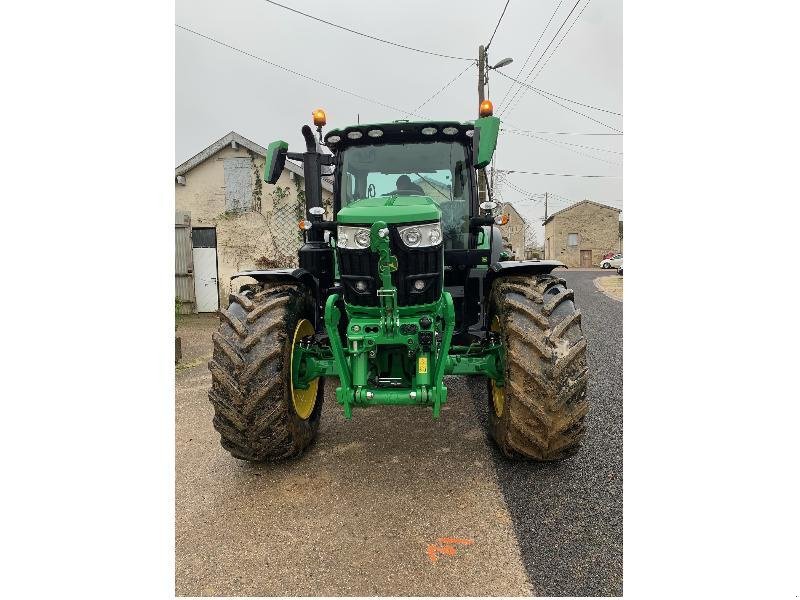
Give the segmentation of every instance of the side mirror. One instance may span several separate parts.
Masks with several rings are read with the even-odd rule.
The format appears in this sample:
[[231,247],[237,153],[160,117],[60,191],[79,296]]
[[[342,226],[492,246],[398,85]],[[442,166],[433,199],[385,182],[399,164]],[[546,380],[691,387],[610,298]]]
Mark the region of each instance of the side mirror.
[[265,160],[264,180],[270,184],[275,184],[278,180],[285,166],[286,157],[288,149],[288,144],[281,140],[277,140],[268,145]]
[[500,119],[496,117],[490,116],[477,119],[474,123],[473,146],[473,163],[475,168],[480,169],[484,168],[489,165],[496,147],[500,123]]

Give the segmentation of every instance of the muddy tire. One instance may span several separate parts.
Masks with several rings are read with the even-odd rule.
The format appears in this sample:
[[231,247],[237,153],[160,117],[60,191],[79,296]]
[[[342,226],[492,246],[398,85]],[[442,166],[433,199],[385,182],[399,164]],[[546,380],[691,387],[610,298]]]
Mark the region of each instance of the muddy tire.
[[588,375],[585,340],[581,328],[581,314],[574,306],[572,290],[567,289],[564,280],[551,275],[543,275],[536,277],[511,276],[499,278],[494,282],[490,299],[489,316],[490,327],[498,331],[506,349],[505,386],[495,387],[492,380],[488,381],[488,418],[490,433],[502,452],[509,458],[528,458],[540,461],[551,461],[569,457],[577,451],[585,434],[585,419],[589,406],[586,394]]
[[305,419],[299,414],[292,399],[290,370],[293,340],[299,324],[305,319],[313,323],[314,313],[312,296],[302,284],[282,283],[247,288],[236,294],[231,294],[229,308],[220,310],[220,328],[213,335],[213,357],[209,364],[213,379],[209,397],[215,412],[213,424],[221,437],[221,445],[236,458],[251,461],[277,460],[301,454],[312,442],[317,434],[324,392],[324,379],[318,379],[316,394],[310,395],[313,405]]

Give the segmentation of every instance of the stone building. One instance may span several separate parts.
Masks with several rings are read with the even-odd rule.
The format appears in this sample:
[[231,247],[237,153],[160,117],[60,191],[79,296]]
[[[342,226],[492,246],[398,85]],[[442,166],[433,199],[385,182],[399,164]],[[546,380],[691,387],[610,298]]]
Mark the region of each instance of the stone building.
[[509,220],[507,224],[500,227],[501,234],[507,251],[517,260],[523,260],[526,256],[526,242],[525,237],[527,224],[525,220],[510,202],[503,205],[503,213],[509,215]]
[[622,252],[619,221],[620,209],[588,200],[584,200],[550,215],[544,222],[545,232],[545,258],[558,260],[570,267],[597,267],[606,252]]
[[[266,149],[232,131],[176,168],[175,174],[176,246],[176,295],[183,313],[216,311],[221,306],[227,306],[229,293],[251,279],[241,278],[231,284],[230,277],[237,271],[297,265],[297,249],[303,242],[297,221],[304,216],[304,187],[302,167],[287,160],[283,173],[275,185],[266,184],[263,179]],[[326,219],[332,219],[332,180],[323,177],[323,202],[326,207]]]

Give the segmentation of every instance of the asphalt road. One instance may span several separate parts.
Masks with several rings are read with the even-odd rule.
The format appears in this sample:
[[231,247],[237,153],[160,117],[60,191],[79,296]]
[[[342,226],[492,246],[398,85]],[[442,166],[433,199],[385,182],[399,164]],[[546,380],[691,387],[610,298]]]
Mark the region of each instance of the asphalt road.
[[[591,410],[586,446],[578,456],[555,466],[505,462],[487,439],[482,425],[486,415],[485,387],[478,379],[448,378],[449,398],[440,420],[434,422],[428,410],[386,407],[355,411],[352,422],[345,421],[329,387],[318,441],[303,457],[279,464],[253,465],[233,459],[221,447],[211,422],[213,412],[206,396],[211,380],[206,365],[211,353],[210,337],[218,320],[204,316],[185,318],[179,328],[185,356],[176,371],[176,595],[437,595],[460,596],[575,595],[620,595],[622,591],[622,305],[597,291],[592,283],[598,272],[560,272],[575,290],[589,344]],[[449,545],[456,552],[435,550]]]
[[[575,292],[576,303],[582,314],[582,328],[587,339],[590,376],[588,395],[593,405],[587,419],[587,436],[579,455],[558,464],[510,463],[493,450],[495,471],[513,523],[523,562],[535,593],[544,596],[622,596],[623,419],[622,415],[623,383],[622,363],[623,303],[600,292],[593,283],[598,276],[616,275],[612,272],[558,270],[559,274]],[[483,422],[486,417],[486,399],[475,393],[475,404]]]

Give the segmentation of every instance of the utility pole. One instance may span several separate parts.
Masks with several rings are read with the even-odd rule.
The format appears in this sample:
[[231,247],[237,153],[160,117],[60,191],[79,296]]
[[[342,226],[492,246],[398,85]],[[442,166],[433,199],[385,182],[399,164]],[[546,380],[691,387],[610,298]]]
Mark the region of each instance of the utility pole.
[[485,99],[484,92],[485,79],[486,59],[486,54],[484,45],[479,46],[478,59],[478,87],[479,105]]
[[545,192],[544,211],[544,221],[548,220],[547,219],[548,203],[548,194],[549,193]]
[[[479,108],[485,97],[484,87],[486,80],[486,53],[484,45],[480,45],[478,52],[478,86]],[[487,194],[485,169],[478,172],[478,185],[479,203],[485,201]]]
[[[488,74],[491,69],[496,69],[504,67],[513,62],[512,58],[504,58],[496,64],[492,66],[488,65],[488,59],[486,49],[482,44],[478,51],[478,78],[479,118],[481,117],[480,112],[480,106],[486,98],[485,89],[488,85]],[[487,198],[487,188],[486,173],[485,168],[478,172],[478,184],[479,202],[484,202]],[[494,183],[494,166],[492,170],[492,191]],[[494,156],[491,164],[494,164]]]
[[[544,259],[552,258],[549,255],[549,239],[546,234],[546,230],[545,229],[544,240]],[[548,192],[545,192],[544,203],[544,217],[542,220],[543,226],[547,220],[548,216],[547,214],[548,210]]]

